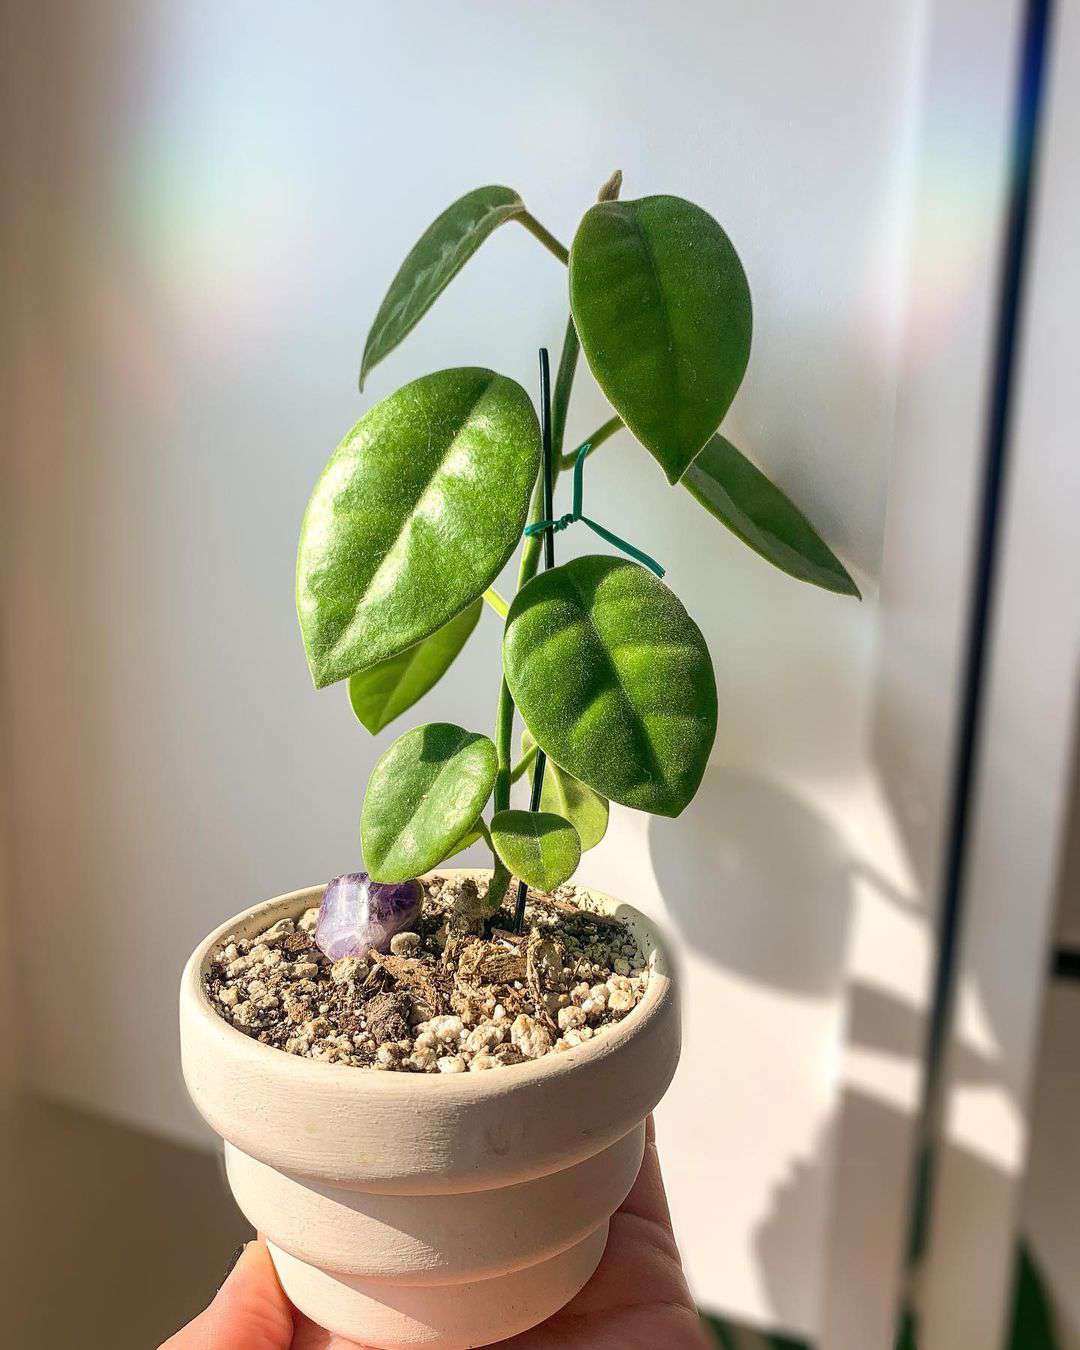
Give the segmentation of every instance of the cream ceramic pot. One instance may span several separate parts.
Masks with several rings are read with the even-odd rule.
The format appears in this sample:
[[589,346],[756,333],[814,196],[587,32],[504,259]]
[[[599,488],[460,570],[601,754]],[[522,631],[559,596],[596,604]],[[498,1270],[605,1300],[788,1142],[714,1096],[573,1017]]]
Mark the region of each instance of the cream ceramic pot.
[[[672,1080],[680,1049],[679,1017],[669,960],[654,925],[640,912],[601,893],[589,892],[599,908],[627,922],[650,961],[651,973],[644,997],[623,1021],[577,1047],[529,1063],[476,1073],[420,1075],[327,1064],[286,1054],[242,1034],[216,1013],[203,988],[211,953],[229,933],[250,937],[284,916],[295,918],[321,900],[322,886],[261,903],[225,923],[201,943],[186,965],[179,996],[183,1073],[194,1104],[224,1142],[228,1178],[239,1208],[266,1238],[283,1287],[294,1304],[318,1324],[368,1347],[478,1347],[512,1336],[546,1319],[570,1300],[591,1276],[603,1253],[610,1218],[633,1184],[644,1148],[644,1121]],[[453,870],[443,876],[485,875]]]

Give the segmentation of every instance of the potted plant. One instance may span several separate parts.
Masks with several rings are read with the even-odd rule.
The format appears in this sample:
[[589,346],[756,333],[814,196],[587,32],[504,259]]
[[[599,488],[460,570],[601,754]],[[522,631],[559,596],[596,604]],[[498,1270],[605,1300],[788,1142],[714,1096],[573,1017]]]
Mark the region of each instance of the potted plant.
[[[751,296],[740,260],[723,229],[702,208],[670,195],[620,202],[617,174],[582,219],[569,254],[506,187],[481,188],[456,201],[419,239],[394,279],[367,338],[360,382],[410,331],[492,230],[516,219],[569,267],[570,318],[552,395],[543,353],[540,414],[520,385],[488,369],[446,369],[417,379],[368,410],[333,453],[306,507],[297,562],[297,606],[315,687],[346,681],[354,715],[373,734],[409,708],[445,674],[489,602],[503,620],[501,685],[493,737],[443,721],[405,731],[380,757],[369,779],[360,818],[364,871],[256,905],[222,924],[194,952],[182,977],[181,1022],[184,1074],[195,1104],[224,1141],[229,1179],[240,1207],[267,1239],[286,1293],[317,1323],[371,1345],[479,1346],[525,1330],[561,1308],[587,1280],[603,1252],[609,1218],[629,1190],[642,1156],[645,1119],[669,1085],[679,1054],[678,1014],[669,959],[656,925],[624,901],[572,885],[581,854],[604,836],[610,803],[676,817],[694,798],[716,731],[716,686],[705,639],[650,557],[582,512],[587,456],[623,427],[710,512],[777,567],[839,593],[858,594],[847,572],[794,505],[717,430],[743,376],[751,345]],[[578,451],[563,455],[563,436],[579,345],[615,413]],[[554,565],[554,534],[580,520],[617,550]],[[491,848],[491,869],[447,869],[445,864],[476,839]],[[556,519],[552,495],[561,470],[574,469],[573,510]],[[492,587],[520,543],[518,591],[508,603]],[[511,807],[511,784],[529,778],[530,810]],[[512,755],[516,713],[524,724],[520,757]]]

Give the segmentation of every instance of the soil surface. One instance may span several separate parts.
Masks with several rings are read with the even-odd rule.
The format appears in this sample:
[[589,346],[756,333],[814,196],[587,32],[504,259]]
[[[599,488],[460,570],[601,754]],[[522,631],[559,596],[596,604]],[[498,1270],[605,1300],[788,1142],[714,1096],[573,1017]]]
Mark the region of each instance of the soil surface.
[[308,909],[297,922],[285,918],[251,940],[230,936],[215,950],[205,985],[215,1009],[236,1028],[266,1044],[292,1054],[332,1063],[403,1072],[454,1073],[500,1068],[572,1048],[604,1032],[628,1014],[644,994],[650,969],[628,926],[597,911],[585,890],[567,884],[549,897],[530,892],[523,935],[512,934],[507,910],[480,919],[485,881],[434,879],[425,883],[425,900],[415,931],[398,933],[387,952],[330,962],[313,942],[318,909]]

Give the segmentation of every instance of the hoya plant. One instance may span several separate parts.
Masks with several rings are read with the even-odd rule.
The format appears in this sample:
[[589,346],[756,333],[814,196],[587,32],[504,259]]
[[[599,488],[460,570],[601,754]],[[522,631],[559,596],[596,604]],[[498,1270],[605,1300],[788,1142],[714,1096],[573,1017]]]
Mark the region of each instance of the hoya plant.
[[[493,874],[485,902],[492,911],[504,900],[511,876],[520,880],[516,921],[520,925],[526,885],[548,893],[572,877],[582,854],[604,837],[610,802],[662,816],[679,816],[698,790],[716,733],[717,699],[712,662],[703,635],[650,557],[582,513],[586,458],[622,430],[658,463],[657,486],[676,485],[770,563],[802,581],[845,595],[859,595],[848,572],[795,505],[718,430],[743,378],[751,351],[752,307],[747,277],[729,236],[706,210],[679,197],[662,195],[621,202],[616,173],[581,219],[569,251],[532,215],[516,192],[503,186],[481,187],[456,200],[422,235],[402,263],[369,329],[359,384],[412,330],[494,229],[517,221],[567,268],[570,313],[553,391],[542,370],[541,419],[524,387],[488,368],[450,368],[417,378],[371,408],[343,438],[315,486],[303,520],[297,564],[297,606],[309,665],[316,688],[347,680],[352,711],[372,735],[406,712],[441,679],[473,632],[484,602],[502,619],[502,680],[493,734],[437,721],[406,730],[380,757],[370,777],[361,812],[361,841],[367,874],[389,894],[482,838],[492,850]],[[571,389],[582,352],[613,413],[575,452],[562,452]],[[578,520],[618,550],[554,565],[553,535]],[[517,590],[509,602],[494,589],[495,580],[520,544]],[[574,470],[573,510],[556,519],[553,503],[560,472]],[[530,811],[511,809],[511,784],[528,774],[532,788]],[[512,754],[516,714],[523,724],[520,755]]]

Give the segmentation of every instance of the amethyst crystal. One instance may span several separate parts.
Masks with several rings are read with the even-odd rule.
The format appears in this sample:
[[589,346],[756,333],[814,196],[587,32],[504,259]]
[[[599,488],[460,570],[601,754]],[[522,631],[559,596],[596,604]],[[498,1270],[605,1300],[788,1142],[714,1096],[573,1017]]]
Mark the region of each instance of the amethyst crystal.
[[315,937],[317,945],[330,960],[336,961],[348,956],[364,957],[372,949],[386,951],[393,935],[414,925],[420,911],[423,891],[418,880],[395,884],[373,882],[364,871],[337,877],[327,885],[320,908]]

